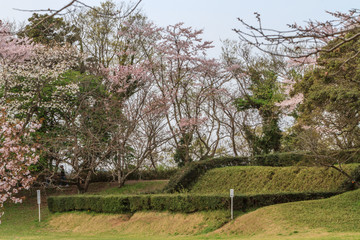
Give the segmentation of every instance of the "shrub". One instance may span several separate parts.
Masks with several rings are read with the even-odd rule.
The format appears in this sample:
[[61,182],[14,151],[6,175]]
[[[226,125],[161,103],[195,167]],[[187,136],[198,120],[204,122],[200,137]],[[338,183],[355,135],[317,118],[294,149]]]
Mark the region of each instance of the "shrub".
[[151,195],[136,195],[138,196],[133,196],[129,197],[130,209],[131,212],[139,211],[144,210],[149,210],[151,209],[150,196]]
[[263,155],[260,155],[252,157],[250,161],[251,165],[258,166],[266,166],[281,167],[285,166],[304,165],[308,165],[311,160],[312,160],[309,156],[304,153],[298,152],[287,152],[283,153],[275,153]]
[[[48,198],[48,207],[51,212],[59,212],[72,211],[76,210],[81,211],[87,210],[105,213],[125,213],[145,210],[166,211],[188,213],[199,211],[212,210],[225,210],[230,209],[230,200],[229,196],[221,195],[208,195],[186,194],[163,194],[161,195],[144,195],[122,196],[92,196],[88,195],[76,196],[61,196]],[[326,198],[337,194],[340,192],[319,192],[317,193],[284,193],[270,194],[244,195],[236,195],[234,198],[234,210],[240,210],[244,211],[255,208],[281,203],[322,198]]]
[[92,183],[97,182],[111,182],[113,180],[113,176],[112,176],[111,172],[105,171],[96,171],[96,173],[91,175],[91,181]]

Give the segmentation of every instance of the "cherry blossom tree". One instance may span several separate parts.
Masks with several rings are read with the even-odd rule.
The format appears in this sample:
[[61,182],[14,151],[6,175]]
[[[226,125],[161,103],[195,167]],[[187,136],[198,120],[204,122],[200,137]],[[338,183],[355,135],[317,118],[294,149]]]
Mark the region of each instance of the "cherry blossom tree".
[[[40,127],[42,125],[32,123],[28,125],[28,127],[24,129],[24,122],[9,119],[4,108],[0,113],[0,211],[3,207],[4,202],[10,200],[16,203],[22,202],[21,198],[18,194],[20,190],[29,189],[32,183],[35,179],[31,174],[29,169],[31,165],[36,163],[39,159],[38,149],[38,145],[31,142],[30,134]],[[4,213],[0,212],[0,217]]]
[[[105,84],[111,97],[107,100],[107,108],[111,111],[116,110],[108,116],[109,125],[114,126],[110,132],[110,139],[111,151],[108,156],[110,164],[118,180],[119,187],[123,186],[128,176],[133,172],[142,167],[145,161],[149,160],[155,167],[154,156],[165,141],[167,135],[163,134],[164,128],[163,114],[162,107],[158,105],[157,95],[154,87],[154,83],[143,63],[134,63],[131,65],[121,65],[104,69],[105,73]],[[120,55],[125,53],[118,53]]]
[[[2,105],[6,107],[8,111],[24,119],[26,125],[38,112],[39,108],[45,108],[49,109],[66,107],[65,99],[67,95],[74,94],[78,89],[76,85],[72,84],[67,84],[63,75],[69,69],[77,64],[77,56],[76,52],[73,48],[61,47],[56,47],[50,48],[40,45],[32,45],[31,54],[25,61],[19,62],[8,62],[2,65],[3,75],[0,84],[3,88],[3,94],[0,100]],[[50,90],[52,96],[47,96]],[[48,88],[54,88],[53,91]]]
[[[78,55],[74,49],[66,46],[49,48],[39,44],[31,44],[27,38],[20,39],[10,33],[8,26],[2,24],[1,28],[0,43],[2,47],[0,55],[1,64],[0,65],[1,74],[0,81],[0,103],[2,108],[5,108],[9,117],[15,119],[20,119],[23,123],[23,128],[26,129],[28,125],[35,121],[42,121],[42,125],[41,129],[37,131],[42,137],[49,136],[46,131],[50,128],[55,128],[55,123],[61,118],[60,114],[70,103],[74,95],[78,90],[78,86],[67,79],[63,74],[71,68],[76,66]],[[47,167],[46,165],[41,167]]]
[[[23,189],[29,189],[34,179],[29,170],[30,165],[35,164],[39,158],[36,144],[31,143],[30,133],[33,132],[41,126],[30,122],[26,125],[23,121],[15,120],[8,114],[10,110],[7,110],[2,102],[0,116],[0,209],[3,209],[3,203],[9,199],[15,202],[22,202],[17,194]],[[5,89],[11,84],[8,77],[10,75],[6,66],[11,65],[21,64],[30,57],[32,56],[32,46],[26,39],[20,40],[15,37],[10,33],[9,26],[0,21],[0,67],[1,73],[0,77],[1,87],[1,95],[6,97],[7,93]]]
[[[207,101],[213,88],[220,85],[221,77],[219,73],[220,65],[213,59],[206,58],[206,50],[212,47],[211,42],[203,41],[201,38],[202,30],[195,30],[190,27],[186,27],[181,23],[162,29],[149,24],[139,35],[148,36],[155,32],[158,34],[151,48],[143,49],[146,54],[147,59],[145,61],[149,72],[159,92],[159,100],[163,103],[165,120],[172,139],[169,143],[176,149],[175,153],[175,160],[181,164],[185,164],[191,161],[194,156],[192,156],[191,147],[194,141],[198,141],[199,146],[203,146],[207,149],[202,157],[207,155],[211,156],[216,150],[219,135],[208,137],[215,132],[200,131],[199,125],[204,128],[207,123],[209,128],[218,128],[205,116],[205,112],[202,108]],[[212,146],[214,151],[211,153],[209,146]],[[210,140],[215,140],[214,144],[209,143]]]

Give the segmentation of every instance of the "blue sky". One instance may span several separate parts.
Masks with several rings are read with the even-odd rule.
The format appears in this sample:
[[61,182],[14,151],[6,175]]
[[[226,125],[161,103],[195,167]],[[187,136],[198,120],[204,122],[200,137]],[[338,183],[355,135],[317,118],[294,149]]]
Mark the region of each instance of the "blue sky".
[[[140,6],[145,14],[158,25],[163,26],[179,22],[183,22],[188,26],[192,26],[198,29],[204,29],[204,40],[214,41],[215,48],[211,50],[209,54],[213,57],[218,57],[221,51],[221,43],[220,39],[237,39],[236,35],[231,29],[241,27],[236,18],[240,17],[250,23],[257,23],[253,14],[255,12],[260,13],[262,18],[264,27],[280,29],[286,29],[286,24],[297,22],[301,24],[310,19],[326,20],[331,17],[324,11],[338,11],[345,12],[353,8],[360,8],[360,0],[291,0],[185,0],[143,0]],[[0,19],[24,21],[31,16],[31,13],[21,12],[14,10],[14,8],[29,9],[37,9],[60,8],[71,0],[0,0]],[[102,0],[81,0],[88,5],[98,5]],[[121,2],[118,0],[113,0],[116,2]]]

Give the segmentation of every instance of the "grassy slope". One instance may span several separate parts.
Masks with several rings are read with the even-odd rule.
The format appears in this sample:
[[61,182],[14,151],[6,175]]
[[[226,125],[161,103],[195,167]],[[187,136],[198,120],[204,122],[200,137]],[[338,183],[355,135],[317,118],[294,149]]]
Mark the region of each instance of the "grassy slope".
[[[191,191],[194,193],[221,193],[228,194],[229,189],[234,188],[236,194],[263,193],[288,192],[301,192],[324,191],[336,191],[340,189],[342,184],[348,179],[335,170],[331,169],[316,167],[275,167],[241,166],[239,167],[229,167],[213,169],[207,172],[196,182]],[[349,172],[352,172],[360,165],[356,164],[344,165],[344,169]]]
[[[37,209],[35,199],[30,197],[24,204],[18,205],[11,204],[6,206],[3,222],[0,226],[0,239],[139,239],[190,239],[251,239],[255,240],[262,239],[320,239],[326,240],[335,239],[360,239],[360,189],[327,199],[283,204],[265,207],[241,216],[239,212],[235,220],[225,224],[229,219],[229,213],[223,211],[207,212],[188,214],[175,214],[164,212],[160,213],[152,212],[140,212],[133,215],[121,215],[82,213],[49,214],[44,202],[42,210],[43,222],[37,223]],[[141,192],[149,189],[149,184],[138,183],[128,186],[129,191]],[[103,190],[112,192],[117,190]],[[153,183],[157,185],[161,183]]]
[[[360,239],[360,189],[327,199],[283,204],[265,207],[241,216],[221,227],[228,219],[229,213],[220,211],[213,212],[186,214],[175,214],[164,212],[160,213],[152,212],[142,212],[130,215],[97,214],[80,212],[50,215],[46,208],[42,209],[44,220],[41,224],[37,222],[37,210],[34,206],[34,201],[19,205],[9,205],[0,228],[0,239],[140,239],[242,239],[322,239],[326,240],[335,239]],[[216,232],[210,232],[217,228]]]
[[256,234],[258,237],[265,236],[294,236],[301,235],[302,237],[309,236],[314,236],[326,238],[335,235],[334,239],[360,239],[360,190],[355,190],[327,199],[299,202],[276,205],[262,208],[248,214],[239,217],[233,222],[227,224],[215,232],[222,234],[242,234],[243,236]]

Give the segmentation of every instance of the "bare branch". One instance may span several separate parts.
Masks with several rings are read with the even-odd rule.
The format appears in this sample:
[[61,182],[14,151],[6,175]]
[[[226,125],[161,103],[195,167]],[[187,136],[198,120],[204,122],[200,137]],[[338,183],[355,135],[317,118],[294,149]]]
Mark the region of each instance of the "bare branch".
[[[276,56],[289,57],[293,59],[298,59],[307,58],[311,56],[316,55],[322,52],[331,52],[346,43],[354,40],[360,38],[360,33],[356,33],[350,37],[346,37],[346,34],[350,32],[357,32],[360,27],[360,9],[351,9],[348,13],[332,12],[326,12],[336,19],[324,22],[314,21],[308,21],[306,26],[300,26],[296,24],[290,24],[287,26],[291,29],[283,31],[274,29],[263,28],[259,13],[254,13],[258,23],[258,26],[254,26],[249,24],[242,19],[238,18],[238,20],[244,28],[233,29],[238,35],[241,40],[255,47],[259,50],[265,53],[271,54]],[[337,38],[339,41],[336,45],[328,49],[323,48],[328,42]]]
[[73,4],[78,1],[77,0],[73,0],[66,5],[60,9],[56,11],[52,14],[44,18],[36,24],[26,31],[29,31],[35,28],[44,22],[48,19],[53,17],[61,12],[66,9],[73,5]]

